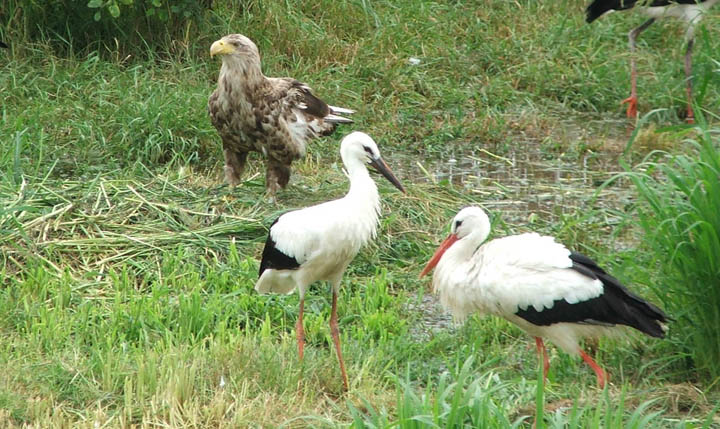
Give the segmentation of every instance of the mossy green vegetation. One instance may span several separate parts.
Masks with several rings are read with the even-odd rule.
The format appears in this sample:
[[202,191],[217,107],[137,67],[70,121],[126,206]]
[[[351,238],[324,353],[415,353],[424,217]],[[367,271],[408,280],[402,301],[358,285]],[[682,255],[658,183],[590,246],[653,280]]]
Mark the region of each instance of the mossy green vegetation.
[[[566,244],[591,255],[639,293],[662,305],[674,318],[667,340],[608,338],[589,346],[610,375],[610,388],[600,392],[588,367],[551,347],[551,367],[542,402],[545,427],[710,427],[718,424],[717,369],[706,367],[683,338],[711,337],[685,316],[691,301],[664,290],[669,279],[696,273],[694,248],[684,246],[664,270],[669,242],[643,240],[661,216],[686,219],[687,199],[674,190],[652,197],[675,174],[680,190],[693,188],[683,182],[700,178],[712,184],[712,169],[693,169],[717,163],[720,48],[709,35],[719,33],[717,10],[703,22],[694,55],[698,106],[710,124],[688,129],[677,116],[684,107],[681,26],[667,21],[644,32],[639,53],[641,113],[660,108],[639,125],[632,141],[620,102],[629,92],[626,32],[640,21],[631,14],[615,14],[586,26],[581,1],[450,2],[322,1],[216,3],[181,39],[159,45],[105,40],[82,47],[52,34],[23,32],[23,26],[9,26],[2,35],[12,48],[0,51],[0,359],[0,427],[462,427],[529,427],[536,412],[537,362],[529,337],[503,320],[471,318],[464,327],[454,327],[430,298],[429,284],[416,278],[455,213],[466,204],[483,204],[492,216],[495,236],[531,230],[555,235]],[[378,238],[358,255],[345,276],[338,310],[351,390],[344,394],[329,335],[329,290],[317,284],[306,299],[304,364],[298,363],[295,345],[296,296],[259,296],[252,290],[268,225],[282,212],[340,196],[348,189],[338,156],[338,141],[353,128],[371,134],[409,191],[404,196],[379,180],[384,208]],[[358,109],[355,125],[314,143],[276,205],[265,204],[262,163],[252,158],[243,184],[233,191],[223,185],[219,139],[207,118],[206,104],[220,65],[207,56],[211,42],[230,32],[243,32],[258,43],[267,75],[297,77],[334,104]],[[600,186],[623,169],[644,168],[635,183],[626,174]],[[474,166],[459,178],[447,172],[465,161]],[[698,226],[690,235],[698,246],[711,238]],[[713,284],[710,270],[686,296]],[[644,158],[658,147],[679,158]],[[707,216],[715,215],[710,197],[697,202]],[[682,223],[665,224],[687,234]],[[15,15],[2,9],[4,23]]]

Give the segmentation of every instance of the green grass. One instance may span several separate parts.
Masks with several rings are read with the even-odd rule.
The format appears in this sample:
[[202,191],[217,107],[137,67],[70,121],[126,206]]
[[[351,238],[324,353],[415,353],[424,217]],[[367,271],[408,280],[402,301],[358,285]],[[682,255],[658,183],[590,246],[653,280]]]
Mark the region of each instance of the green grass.
[[720,353],[720,337],[713,327],[720,325],[720,264],[720,213],[717,209],[720,204],[720,155],[717,136],[704,126],[701,133],[688,137],[685,141],[690,153],[672,155],[662,152],[650,154],[647,161],[636,166],[631,178],[637,188],[642,203],[637,212],[640,225],[645,234],[657,268],[661,271],[662,284],[655,285],[654,291],[677,319],[678,332],[686,332],[675,336],[678,346],[687,351],[699,371],[710,376],[713,384],[717,384],[720,379],[720,368],[717,364],[717,357]]
[[[530,338],[503,320],[472,318],[462,329],[440,324],[424,300],[430,286],[416,277],[460,207],[480,203],[490,210],[497,236],[530,230],[556,235],[567,245],[592,255],[634,289],[681,317],[657,294],[660,273],[649,270],[639,227],[627,216],[639,201],[626,178],[598,186],[621,169],[620,157],[634,164],[655,148],[692,153],[684,138],[698,131],[673,129],[684,106],[681,27],[672,23],[657,24],[644,32],[639,51],[641,113],[661,109],[640,126],[632,146],[620,102],[629,92],[626,32],[641,21],[637,16],[616,13],[590,25],[583,24],[583,2],[414,2],[396,1],[248,2],[241,8],[219,5],[192,37],[163,49],[138,46],[62,49],[49,40],[27,40],[16,26],[3,35],[13,49],[0,51],[0,358],[0,427],[340,427],[416,427],[529,426],[539,410],[547,427],[709,427],[717,422],[718,389],[692,365],[692,356],[671,331],[670,340],[610,338],[589,346],[610,374],[611,387],[600,392],[588,367],[551,347],[550,375],[541,398],[537,394],[537,360]],[[314,286],[306,301],[306,359],[299,364],[295,344],[296,296],[259,296],[254,291],[259,256],[269,225],[279,213],[342,195],[348,189],[337,156],[339,139],[353,128],[371,133],[409,191],[407,196],[380,182],[384,209],[378,238],[359,254],[344,277],[339,308],[343,347],[352,389],[344,394],[328,329],[330,295],[326,285]],[[312,145],[276,207],[265,204],[262,162],[253,156],[242,185],[233,191],[222,184],[220,141],[207,118],[206,101],[214,87],[219,64],[206,56],[210,43],[228,32],[242,32],[257,41],[267,75],[299,77],[330,103],[357,109],[356,124]],[[709,35],[718,33],[717,10],[700,31],[694,58],[698,103],[716,125],[720,91],[716,78],[720,50]],[[448,159],[468,154],[477,160],[464,185],[433,176],[447,169]]]

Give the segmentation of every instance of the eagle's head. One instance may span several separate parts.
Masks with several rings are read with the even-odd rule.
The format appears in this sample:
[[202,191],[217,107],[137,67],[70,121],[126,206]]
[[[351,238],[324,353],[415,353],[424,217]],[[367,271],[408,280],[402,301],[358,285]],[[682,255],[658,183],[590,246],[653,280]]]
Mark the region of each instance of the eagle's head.
[[254,42],[245,36],[240,34],[230,34],[216,41],[211,45],[210,52],[210,56],[221,55],[224,61],[229,60],[240,64],[255,63],[259,65],[260,57],[258,49]]

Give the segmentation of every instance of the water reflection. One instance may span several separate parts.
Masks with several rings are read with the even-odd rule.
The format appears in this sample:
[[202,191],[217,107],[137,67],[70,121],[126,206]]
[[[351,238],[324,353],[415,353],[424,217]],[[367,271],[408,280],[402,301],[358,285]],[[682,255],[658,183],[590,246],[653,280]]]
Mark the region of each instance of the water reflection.
[[599,153],[588,153],[578,158],[543,152],[538,147],[537,143],[517,144],[524,150],[515,150],[503,155],[484,149],[475,149],[466,153],[450,152],[438,159],[419,161],[415,158],[395,154],[393,165],[404,166],[403,176],[413,181],[448,182],[476,195],[486,208],[503,210],[503,218],[509,221],[526,220],[529,213],[537,213],[550,221],[558,215],[586,209],[588,201],[599,191],[595,207],[618,207],[626,202],[630,195],[627,182],[623,178],[607,188],[600,190],[600,185],[619,172],[617,154]]

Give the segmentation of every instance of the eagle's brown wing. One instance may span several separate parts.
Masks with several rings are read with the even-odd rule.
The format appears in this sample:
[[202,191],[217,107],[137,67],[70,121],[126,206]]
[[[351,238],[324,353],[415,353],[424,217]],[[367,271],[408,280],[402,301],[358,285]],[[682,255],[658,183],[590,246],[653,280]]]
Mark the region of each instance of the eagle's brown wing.
[[265,134],[267,156],[280,160],[290,160],[299,158],[304,155],[307,142],[318,135],[322,135],[331,132],[335,125],[323,119],[331,114],[331,109],[326,103],[314,95],[309,87],[301,82],[291,78],[267,78],[268,85],[256,92],[257,97],[253,101],[256,120]]
[[298,109],[307,115],[312,116],[307,120],[316,119],[323,119],[331,113],[330,106],[312,93],[312,89],[305,84],[295,79],[289,78],[267,78],[270,84],[265,99],[270,103],[279,102],[284,110]]
[[307,115],[313,116],[316,118],[323,119],[330,114],[330,108],[326,103],[314,95],[310,87],[294,79],[289,93],[290,97],[303,112]]

